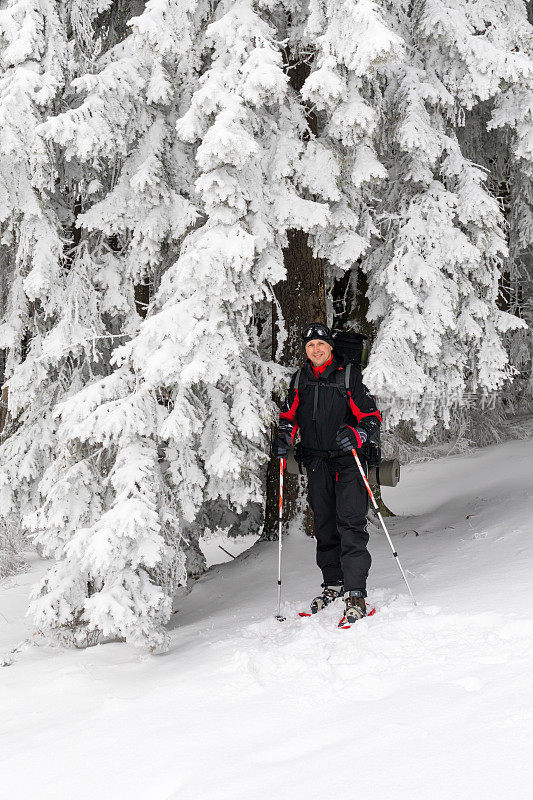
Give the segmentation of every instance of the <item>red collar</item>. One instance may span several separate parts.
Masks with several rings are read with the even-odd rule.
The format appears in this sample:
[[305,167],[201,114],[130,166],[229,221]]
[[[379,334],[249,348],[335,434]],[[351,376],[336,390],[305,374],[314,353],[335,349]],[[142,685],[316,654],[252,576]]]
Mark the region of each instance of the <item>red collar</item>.
[[323,373],[327,366],[328,366],[332,363],[333,359],[333,353],[325,363],[318,367],[316,367],[310,362],[311,363],[311,367],[316,377],[318,378],[319,374]]

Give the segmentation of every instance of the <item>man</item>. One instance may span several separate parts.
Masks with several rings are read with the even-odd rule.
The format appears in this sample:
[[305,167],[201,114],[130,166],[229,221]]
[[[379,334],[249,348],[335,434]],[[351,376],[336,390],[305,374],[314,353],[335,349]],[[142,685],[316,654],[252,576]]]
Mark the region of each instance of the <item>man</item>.
[[351,624],[366,615],[366,583],[371,561],[367,546],[369,537],[367,531],[368,495],[351,451],[356,448],[364,466],[364,442],[381,424],[381,416],[373,398],[363,384],[360,370],[351,367],[348,393],[344,381],[345,359],[333,352],[334,343],[329,327],[320,323],[312,323],[303,330],[302,339],[307,359],[301,370],[293,375],[287,398],[279,417],[278,431],[273,444],[273,451],[276,457],[284,459],[299,427],[303,461],[308,477],[308,497],[313,512],[317,551],[316,559],[323,576],[322,593],[311,602],[311,612],[315,613],[337,598],[344,596],[346,623]]

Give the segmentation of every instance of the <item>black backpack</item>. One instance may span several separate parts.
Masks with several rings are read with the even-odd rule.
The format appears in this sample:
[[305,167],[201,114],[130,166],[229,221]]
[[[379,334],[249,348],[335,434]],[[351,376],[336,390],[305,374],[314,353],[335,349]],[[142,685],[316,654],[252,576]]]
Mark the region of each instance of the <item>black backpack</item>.
[[[364,335],[353,332],[339,332],[333,337],[334,345],[334,355],[343,356],[347,363],[345,369],[335,374],[335,383],[331,384],[332,388],[338,389],[349,405],[349,390],[352,367],[361,371],[367,364],[369,349],[369,340]],[[381,451],[380,432],[379,427],[367,440],[363,446],[362,453],[370,468],[379,466],[381,459]],[[294,386],[295,391],[298,391],[303,368],[301,367],[296,374]]]
[[367,366],[370,344],[369,339],[360,333],[350,332],[338,332],[333,337],[335,354],[343,356],[349,362],[361,371]]

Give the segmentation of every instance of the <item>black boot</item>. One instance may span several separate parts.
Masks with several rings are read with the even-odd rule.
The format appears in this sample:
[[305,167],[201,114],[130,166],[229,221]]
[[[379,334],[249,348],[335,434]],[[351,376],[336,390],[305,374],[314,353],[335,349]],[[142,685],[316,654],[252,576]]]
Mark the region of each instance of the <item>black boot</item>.
[[314,598],[311,604],[311,613],[316,613],[324,608],[332,602],[342,596],[344,592],[343,586],[339,584],[328,584],[324,583],[320,585],[324,588],[322,594]]

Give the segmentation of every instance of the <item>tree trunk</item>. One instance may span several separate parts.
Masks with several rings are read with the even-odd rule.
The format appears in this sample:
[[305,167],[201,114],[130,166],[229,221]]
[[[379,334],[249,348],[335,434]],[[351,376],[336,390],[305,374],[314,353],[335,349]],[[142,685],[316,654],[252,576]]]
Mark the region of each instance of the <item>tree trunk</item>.
[[[396,516],[385,504],[382,498],[381,491],[379,484],[370,485],[375,499],[378,505],[379,510],[383,517],[392,517]],[[377,516],[371,503],[369,507],[373,515]]]
[[[1,387],[0,415],[0,435],[4,428],[7,417],[8,411],[8,389],[7,385]],[[3,375],[2,377],[2,383],[3,381]]]
[[[283,365],[296,370],[303,360],[301,341],[301,330],[308,323],[314,321],[326,321],[326,307],[324,261],[314,256],[306,233],[301,230],[293,229],[287,231],[288,246],[284,249],[284,262],[287,273],[286,279],[275,287],[275,294],[280,309],[287,335],[279,361]],[[271,458],[267,470],[265,521],[262,539],[272,539],[278,535],[279,460]],[[292,55],[287,48],[284,54],[285,63],[291,86],[296,92],[300,92],[311,69],[310,64]],[[286,474],[284,481],[284,520],[293,520],[298,511],[299,477]],[[318,124],[316,114],[305,105],[308,129],[302,136],[306,140],[311,135],[317,135]],[[272,352],[275,359],[277,351],[277,311],[273,305],[273,333]],[[311,536],[313,529],[310,508],[305,509],[305,530]],[[277,404],[281,405],[283,398],[275,397]],[[274,435],[276,426],[274,424],[272,434]]]
[[[289,230],[288,235],[288,245],[284,252],[284,261],[287,271],[287,279],[274,287],[287,333],[287,337],[279,361],[283,365],[296,370],[303,359],[303,353],[301,341],[301,329],[311,321],[326,321],[324,269],[323,259],[315,259],[307,241],[307,234],[299,230]],[[267,470],[266,503],[263,539],[271,539],[277,536],[278,525],[279,459],[271,458]],[[299,483],[298,477],[286,474],[284,482],[284,519],[288,521],[293,520],[298,511]],[[312,535],[312,519],[309,508],[305,513],[305,531]],[[274,305],[273,310],[273,331],[276,331],[276,310]],[[277,346],[276,336],[273,334],[273,353],[275,354]],[[275,397],[276,402],[281,405],[283,398]],[[276,426],[272,426],[274,436]]]
[[334,281],[332,293],[334,316],[332,326],[334,330],[343,330],[349,325],[372,341],[375,331],[372,323],[368,321],[367,316],[369,303],[367,295],[368,285],[367,277],[360,267],[360,262],[356,262],[351,270],[347,270],[342,276]]

